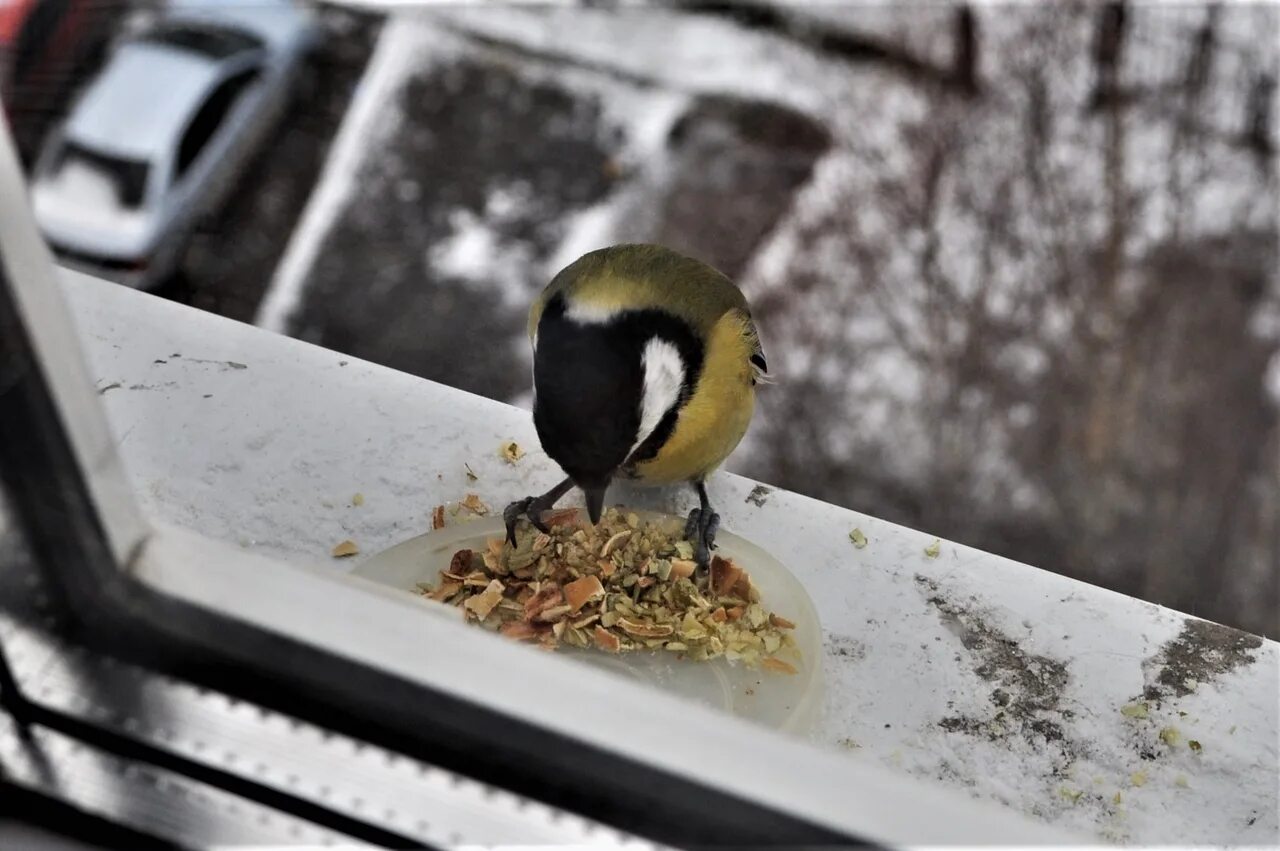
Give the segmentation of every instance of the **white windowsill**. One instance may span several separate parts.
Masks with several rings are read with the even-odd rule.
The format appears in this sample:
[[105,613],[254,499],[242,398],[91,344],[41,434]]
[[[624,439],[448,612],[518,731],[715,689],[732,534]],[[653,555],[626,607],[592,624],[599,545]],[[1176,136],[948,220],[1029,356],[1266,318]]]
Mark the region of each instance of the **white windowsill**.
[[[1207,672],[1191,694],[1163,701],[1144,721],[1120,714],[1160,669],[1158,654],[1185,626],[1183,615],[945,541],[936,560],[924,554],[933,537],[786,492],[772,491],[760,507],[746,500],[755,482],[720,474],[709,489],[726,527],[750,538],[787,563],[810,591],[826,631],[827,707],[816,742],[855,777],[879,763],[989,799],[1086,836],[1149,843],[1273,842],[1277,834],[1277,729],[1280,652],[1273,641],[1253,651],[1256,661],[1215,676]],[[105,406],[129,475],[147,514],[247,553],[342,573],[353,563],[329,558],[331,546],[348,537],[359,543],[362,557],[429,529],[431,508],[474,491],[492,507],[553,485],[559,473],[540,451],[526,412],[100,281],[67,273],[65,287],[96,382]],[[1015,719],[976,733],[943,728],[944,718],[994,719],[998,689],[1063,736],[1051,741]],[[264,589],[301,573],[248,557],[227,573],[213,569],[204,588],[168,586],[177,593],[231,593],[242,570],[256,570]],[[420,639],[423,630],[462,628],[422,618],[407,597],[394,626]],[[611,495],[614,499],[687,511],[688,493]],[[531,451],[516,467],[498,460],[498,444],[512,438]],[[829,789],[809,801],[814,817],[838,815],[838,795]],[[529,653],[541,676],[561,677],[565,663]],[[689,711],[669,701],[657,701],[648,724]],[[1163,726],[1177,727],[1184,745],[1169,749],[1157,737]],[[272,608],[255,596],[242,616],[267,619]],[[1067,681],[1056,686],[1039,660],[1063,664]],[[804,751],[780,742],[767,747],[783,762]],[[481,653],[527,653],[493,639]],[[847,535],[856,525],[870,542],[855,550]],[[161,547],[183,547],[184,534],[162,534]],[[326,620],[301,618],[296,629],[321,629]],[[958,837],[944,833],[916,834],[916,842]],[[373,639],[361,650],[373,662],[380,644]],[[335,595],[320,593],[315,606],[336,605]],[[886,836],[905,827],[885,815]],[[148,568],[143,575],[157,582],[173,580]],[[384,664],[415,667],[411,659],[383,660]],[[1204,745],[1198,754],[1184,746],[1188,738]],[[468,483],[464,462],[480,477]],[[869,800],[858,818],[875,814]]]

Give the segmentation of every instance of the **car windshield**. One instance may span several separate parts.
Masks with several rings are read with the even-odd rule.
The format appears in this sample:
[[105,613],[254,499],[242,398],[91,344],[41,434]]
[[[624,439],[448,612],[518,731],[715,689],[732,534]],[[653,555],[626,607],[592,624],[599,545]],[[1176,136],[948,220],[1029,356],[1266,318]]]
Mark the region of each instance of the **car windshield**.
[[53,169],[54,173],[60,181],[81,179],[109,186],[118,204],[123,208],[134,209],[141,206],[144,196],[150,171],[150,163],[104,154],[69,141],[63,148]]
[[264,44],[259,38],[242,30],[218,25],[170,22],[157,25],[138,36],[139,41],[176,47],[213,59],[221,59],[247,51],[261,48]]

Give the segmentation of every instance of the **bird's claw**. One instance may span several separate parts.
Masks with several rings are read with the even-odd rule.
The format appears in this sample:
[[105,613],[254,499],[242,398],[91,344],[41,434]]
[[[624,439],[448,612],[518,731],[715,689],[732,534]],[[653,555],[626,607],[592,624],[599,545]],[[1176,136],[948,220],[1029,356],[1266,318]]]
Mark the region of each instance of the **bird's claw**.
[[506,540],[512,547],[516,547],[516,527],[521,517],[526,517],[537,530],[543,533],[550,533],[550,529],[542,520],[542,512],[550,507],[539,497],[531,496],[511,503],[504,510],[503,515],[507,533]]
[[533,499],[531,496],[511,503],[505,508],[503,514],[506,531],[506,541],[513,548],[516,544],[515,532],[517,523],[522,516],[526,516]]
[[685,538],[694,544],[694,559],[700,570],[706,570],[710,564],[711,556],[711,550],[715,549],[715,538],[720,522],[720,516],[712,511],[708,511],[704,514],[700,508],[695,508],[690,512],[685,529]]

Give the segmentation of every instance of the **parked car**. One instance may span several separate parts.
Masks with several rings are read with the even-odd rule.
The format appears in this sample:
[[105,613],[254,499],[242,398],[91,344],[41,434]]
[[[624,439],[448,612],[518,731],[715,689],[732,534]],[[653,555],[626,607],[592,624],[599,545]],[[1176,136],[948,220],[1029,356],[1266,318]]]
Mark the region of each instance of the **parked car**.
[[130,6],[129,0],[0,0],[0,99],[24,163],[34,156],[43,133],[64,112],[77,83],[86,77],[100,61],[110,35]]
[[62,263],[139,288],[153,287],[174,274],[195,224],[220,206],[282,112],[318,31],[309,11],[284,0],[256,0],[253,4],[174,1],[123,37],[59,129],[49,137],[36,165],[32,188],[35,218]]

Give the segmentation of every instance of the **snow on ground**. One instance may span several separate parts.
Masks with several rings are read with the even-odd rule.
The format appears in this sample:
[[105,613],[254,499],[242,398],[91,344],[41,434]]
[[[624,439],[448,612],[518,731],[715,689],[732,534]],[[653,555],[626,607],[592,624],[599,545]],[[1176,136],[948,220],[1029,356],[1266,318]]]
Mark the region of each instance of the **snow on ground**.
[[403,78],[424,61],[439,61],[440,55],[423,42],[422,33],[407,20],[393,18],[384,28],[329,154],[321,175],[259,307],[255,324],[273,331],[286,332],[293,314],[306,293],[306,280],[324,239],[336,219],[344,213],[364,158],[379,140],[394,132],[397,114],[386,106]]
[[557,272],[587,252],[618,241],[628,228],[627,212],[643,216],[642,203],[654,184],[661,183],[665,176],[665,143],[672,126],[692,101],[685,93],[664,91],[637,91],[628,87],[612,86],[609,91],[599,92],[602,81],[596,80],[591,83],[577,82],[580,90],[604,95],[601,102],[606,105],[606,114],[612,122],[627,129],[625,147],[618,153],[622,167],[633,167],[640,172],[640,180],[634,180],[593,206],[574,214],[567,222],[566,233],[560,245],[545,265],[542,278],[549,281]]
[[467,30],[510,41],[533,50],[564,56],[657,84],[674,91],[728,93],[770,100],[821,113],[846,75],[832,72],[831,65],[804,47],[770,35],[745,31],[724,19],[651,8],[619,10],[505,8],[499,12],[479,6],[467,6],[440,14],[440,19]]
[[521,243],[504,240],[497,225],[528,203],[514,187],[499,187],[490,193],[483,212],[479,215],[462,208],[451,214],[452,236],[428,248],[428,263],[444,275],[464,280],[471,286],[483,288],[515,308],[526,307],[529,299],[524,286],[527,270],[533,258],[527,246]]

